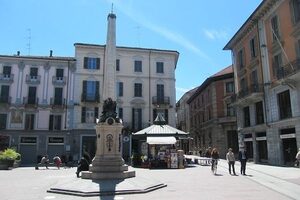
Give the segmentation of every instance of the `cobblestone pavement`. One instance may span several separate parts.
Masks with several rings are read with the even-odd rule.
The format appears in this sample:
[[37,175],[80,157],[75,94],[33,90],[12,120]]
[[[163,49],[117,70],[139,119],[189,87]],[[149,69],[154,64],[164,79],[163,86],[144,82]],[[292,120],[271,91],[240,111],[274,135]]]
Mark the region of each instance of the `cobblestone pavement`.
[[[210,166],[190,165],[185,169],[172,169],[154,170],[135,168],[130,169],[136,171],[136,176],[149,178],[160,181],[168,186],[148,193],[110,196],[92,197],[82,197],[58,194],[47,193],[47,190],[54,185],[64,182],[76,181],[75,168],[63,168],[59,170],[55,168],[35,170],[34,167],[21,167],[6,171],[0,169],[0,200],[40,200],[47,199],[62,200],[85,199],[92,200],[96,199],[113,200],[157,200],[172,199],[179,200],[184,199],[193,200],[206,199],[204,200],[232,199],[260,200],[270,199],[275,200],[300,199],[300,169],[288,167],[276,167],[265,165],[259,165],[251,163],[247,163],[247,176],[238,175],[234,176],[229,175],[226,161],[220,159],[217,175],[213,175],[210,170]],[[236,172],[239,172],[240,165],[236,161]]]

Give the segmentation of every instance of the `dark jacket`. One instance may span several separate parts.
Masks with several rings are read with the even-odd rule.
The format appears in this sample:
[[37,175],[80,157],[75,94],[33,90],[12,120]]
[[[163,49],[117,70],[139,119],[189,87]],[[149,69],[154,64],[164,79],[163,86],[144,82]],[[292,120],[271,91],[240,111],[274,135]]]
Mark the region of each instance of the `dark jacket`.
[[[241,162],[242,158],[242,153],[243,152],[239,151],[239,159]],[[245,160],[249,159],[248,158],[248,156],[246,151],[244,151],[245,157],[246,159]]]
[[214,152],[211,154],[211,158],[214,159],[219,159],[219,153],[218,152]]

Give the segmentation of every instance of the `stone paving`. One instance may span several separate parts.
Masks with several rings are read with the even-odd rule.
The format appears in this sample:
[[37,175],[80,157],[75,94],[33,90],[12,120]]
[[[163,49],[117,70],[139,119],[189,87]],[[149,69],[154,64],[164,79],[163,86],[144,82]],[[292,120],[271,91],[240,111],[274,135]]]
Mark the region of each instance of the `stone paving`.
[[[244,199],[248,200],[257,199],[265,200],[266,198],[274,200],[300,199],[300,169],[296,168],[280,167],[276,167],[265,165],[259,165],[251,163],[247,163],[247,176],[243,176],[238,173],[238,177],[229,175],[226,161],[220,159],[217,175],[212,174],[209,166],[191,165],[185,169],[174,169],[154,170],[134,168],[137,177],[141,178],[152,179],[167,185],[168,186],[148,193],[138,194],[132,194],[109,196],[83,197],[50,193],[46,192],[52,187],[59,184],[68,183],[73,183],[78,181],[75,174],[75,168],[70,168],[57,170],[54,166],[48,170],[44,169],[36,170],[32,167],[22,167],[6,171],[0,170],[0,200],[28,200],[57,199],[65,200],[78,199],[91,199],[118,200],[122,199],[127,200],[131,199],[138,200],[172,199],[179,200],[210,199],[214,200],[223,199]],[[237,161],[236,166],[236,172],[239,172],[239,164]],[[81,187],[86,187],[86,185],[82,185]]]

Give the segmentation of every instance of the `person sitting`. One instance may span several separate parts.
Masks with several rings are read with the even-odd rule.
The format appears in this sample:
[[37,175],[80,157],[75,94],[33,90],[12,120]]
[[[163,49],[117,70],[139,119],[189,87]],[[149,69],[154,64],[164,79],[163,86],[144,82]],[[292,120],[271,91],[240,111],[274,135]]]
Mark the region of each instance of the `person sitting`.
[[76,174],[78,178],[79,177],[79,173],[82,171],[88,171],[89,169],[89,164],[87,160],[83,157],[82,157],[78,163]]
[[48,168],[49,160],[48,155],[46,155],[42,157],[41,162],[42,165],[45,165],[46,169],[50,169]]
[[60,158],[57,154],[53,159],[54,162],[58,169],[60,169],[61,163],[62,163]]

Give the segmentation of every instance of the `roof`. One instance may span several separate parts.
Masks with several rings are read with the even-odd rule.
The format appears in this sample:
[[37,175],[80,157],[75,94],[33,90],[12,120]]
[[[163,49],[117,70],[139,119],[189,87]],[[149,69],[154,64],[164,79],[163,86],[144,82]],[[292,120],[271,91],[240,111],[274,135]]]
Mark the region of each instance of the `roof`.
[[179,136],[187,135],[189,134],[185,132],[175,128],[168,125],[155,125],[155,124],[146,128],[135,133],[132,134],[135,135],[140,135],[151,136],[149,135],[156,136],[174,136],[178,135]]
[[17,59],[15,58],[24,59],[34,59],[47,60],[51,60],[68,61],[75,61],[77,60],[73,57],[67,57],[51,56],[31,56],[27,55],[29,56],[13,55],[0,55],[0,59],[1,57],[4,58],[10,58]]
[[262,0],[262,1],[259,5],[255,10],[244,23],[230,40],[225,46],[223,49],[224,50],[231,50],[236,42],[240,41],[244,33],[248,33],[246,32],[258,23],[256,22],[270,9],[272,5],[278,1],[279,0]]
[[233,72],[233,66],[231,65],[225,68],[213,75],[206,79],[198,88],[188,100],[187,102],[188,104],[200,93],[210,84],[215,81],[221,80],[224,79],[232,78],[234,77]]

